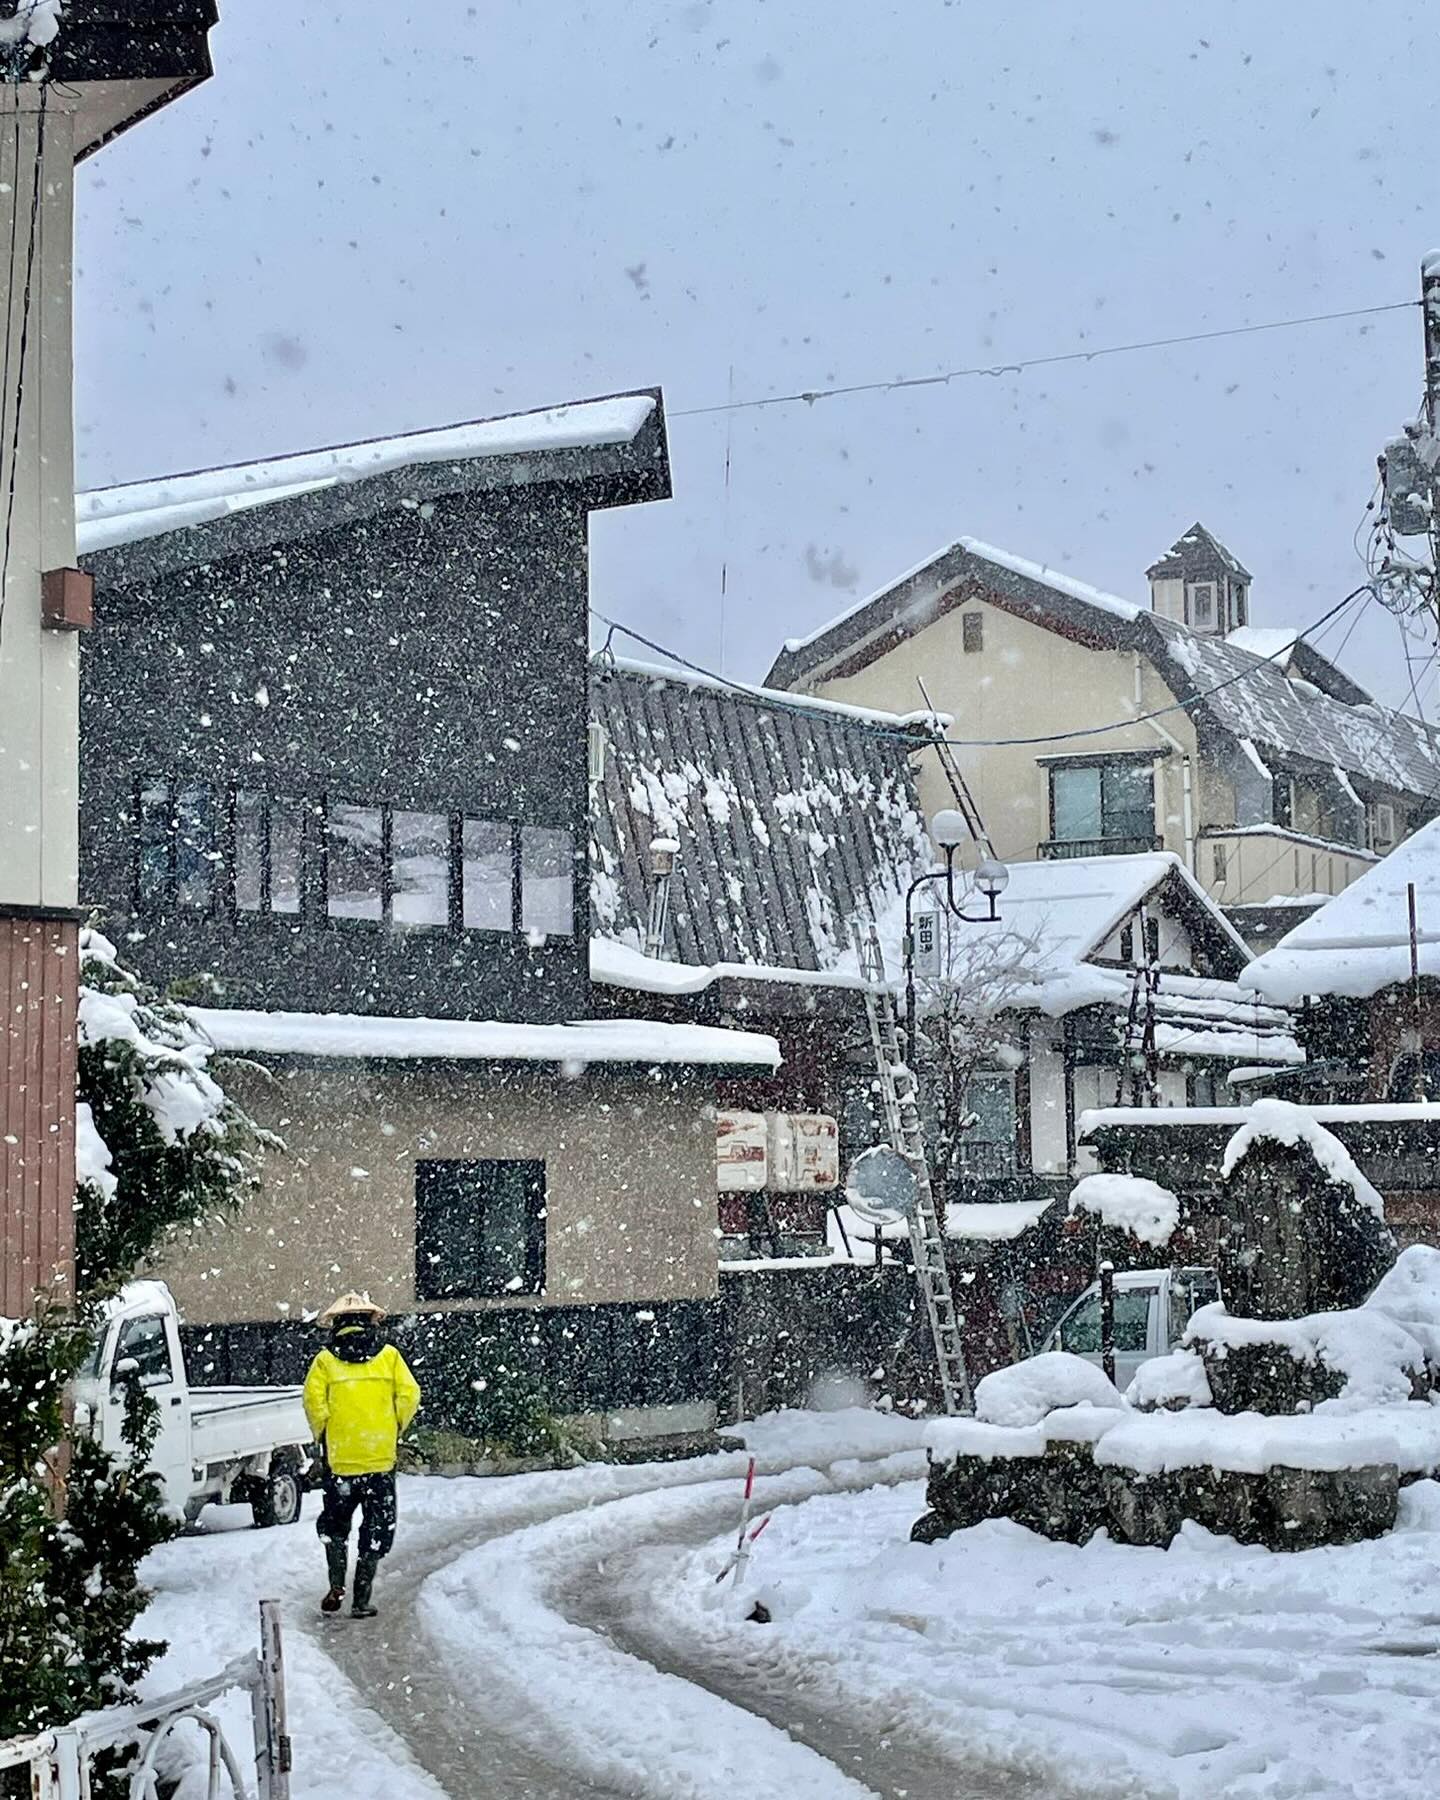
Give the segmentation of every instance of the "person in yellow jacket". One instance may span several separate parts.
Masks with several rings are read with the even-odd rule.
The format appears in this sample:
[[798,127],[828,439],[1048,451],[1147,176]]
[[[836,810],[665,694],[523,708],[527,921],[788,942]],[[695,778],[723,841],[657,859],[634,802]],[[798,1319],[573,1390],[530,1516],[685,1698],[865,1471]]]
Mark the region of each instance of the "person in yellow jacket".
[[397,1348],[380,1340],[384,1311],[365,1296],[351,1292],[340,1297],[320,1315],[320,1324],[329,1328],[330,1342],[315,1356],[304,1382],[303,1401],[309,1426],[324,1455],[324,1499],[316,1530],[325,1548],[329,1585],[320,1607],[329,1614],[338,1611],[344,1598],[350,1532],[357,1507],[362,1515],[350,1611],[355,1619],[377,1616],[371,1598],[378,1563],[393,1547],[397,1519],[395,1473],[398,1438],[418,1410],[421,1389]]

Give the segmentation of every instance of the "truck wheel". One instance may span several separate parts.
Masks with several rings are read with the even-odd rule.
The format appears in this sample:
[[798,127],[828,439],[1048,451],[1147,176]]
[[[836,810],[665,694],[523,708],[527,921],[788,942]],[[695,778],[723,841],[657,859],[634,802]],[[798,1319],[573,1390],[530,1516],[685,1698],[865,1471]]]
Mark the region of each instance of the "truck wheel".
[[293,1523],[300,1518],[303,1492],[298,1472],[292,1469],[276,1469],[255,1483],[252,1490],[251,1507],[254,1526],[264,1528]]

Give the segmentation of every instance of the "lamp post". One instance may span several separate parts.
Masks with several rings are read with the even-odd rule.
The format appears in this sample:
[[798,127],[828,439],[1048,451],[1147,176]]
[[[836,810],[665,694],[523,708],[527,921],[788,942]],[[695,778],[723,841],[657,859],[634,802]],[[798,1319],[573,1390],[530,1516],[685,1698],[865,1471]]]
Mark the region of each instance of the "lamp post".
[[954,919],[974,925],[998,922],[997,900],[1008,884],[1010,874],[1004,864],[992,857],[984,858],[975,871],[974,886],[987,900],[988,912],[980,917],[964,912],[955,892],[955,861],[960,848],[971,832],[962,814],[949,808],[934,815],[931,826],[932,838],[945,857],[944,867],[920,875],[908,886],[905,902],[905,930],[903,944],[905,972],[906,1057],[913,1070],[917,1032],[915,972],[914,899],[921,888],[931,884],[944,883],[943,906]]

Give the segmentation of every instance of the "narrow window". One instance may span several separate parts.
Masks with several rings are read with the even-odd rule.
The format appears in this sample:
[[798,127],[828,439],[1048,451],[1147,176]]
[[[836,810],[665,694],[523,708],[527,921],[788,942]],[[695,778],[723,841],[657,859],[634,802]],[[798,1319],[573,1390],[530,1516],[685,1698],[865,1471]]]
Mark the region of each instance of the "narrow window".
[[1204,631],[1213,630],[1215,623],[1215,589],[1213,584],[1194,584],[1191,589],[1191,624],[1194,629]]
[[1228,878],[1228,865],[1227,846],[1217,843],[1213,847],[1213,879],[1217,885],[1225,883]]
[[545,1289],[546,1164],[539,1159],[492,1159],[468,1161],[441,1159],[416,1162],[415,1292],[422,1301],[538,1294]]
[[152,778],[141,783],[137,792],[138,869],[137,874],[138,901],[141,906],[160,908],[170,899],[172,874],[171,793],[168,781]]
[[331,918],[379,921],[383,916],[383,821],[381,809],[331,801],[326,814],[326,880],[327,912]]
[[215,814],[212,790],[207,783],[189,783],[177,789],[173,824],[174,834],[175,899],[184,907],[204,910],[210,906],[218,857],[216,847]]
[[980,653],[984,646],[984,617],[978,612],[962,613],[962,651],[967,654]]
[[260,793],[241,790],[234,795],[233,832],[233,883],[235,908],[241,912],[259,912],[264,908],[265,866],[267,857],[266,800]]
[[1120,960],[1126,963],[1132,963],[1134,955],[1134,940],[1133,925],[1127,923],[1121,930],[1119,940],[1119,948]]
[[1160,928],[1159,921],[1153,918],[1147,918],[1144,923],[1144,936],[1147,965],[1158,966],[1160,958]]
[[574,930],[574,860],[571,833],[563,828],[524,826],[521,834],[522,856],[522,926],[524,930],[556,935],[572,935]]
[[304,833],[302,803],[296,799],[271,795],[269,802],[269,908],[272,913],[294,915],[301,911],[302,862]]
[[463,821],[461,832],[462,862],[462,923],[464,928],[508,932],[513,928],[513,857],[511,828],[508,824],[468,818]]
[[391,916],[396,924],[444,927],[449,919],[450,851],[450,821],[444,814],[397,810],[392,814],[390,859],[391,883]]

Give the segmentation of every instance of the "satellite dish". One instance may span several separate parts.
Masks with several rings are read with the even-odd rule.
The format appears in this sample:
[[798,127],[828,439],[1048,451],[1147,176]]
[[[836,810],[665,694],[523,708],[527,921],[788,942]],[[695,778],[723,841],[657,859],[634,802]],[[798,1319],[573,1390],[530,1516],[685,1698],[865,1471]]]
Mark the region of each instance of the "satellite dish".
[[865,1150],[853,1160],[847,1176],[846,1201],[863,1223],[878,1227],[900,1223],[912,1215],[918,1205],[918,1185],[914,1171],[905,1157],[889,1145],[879,1145]]

